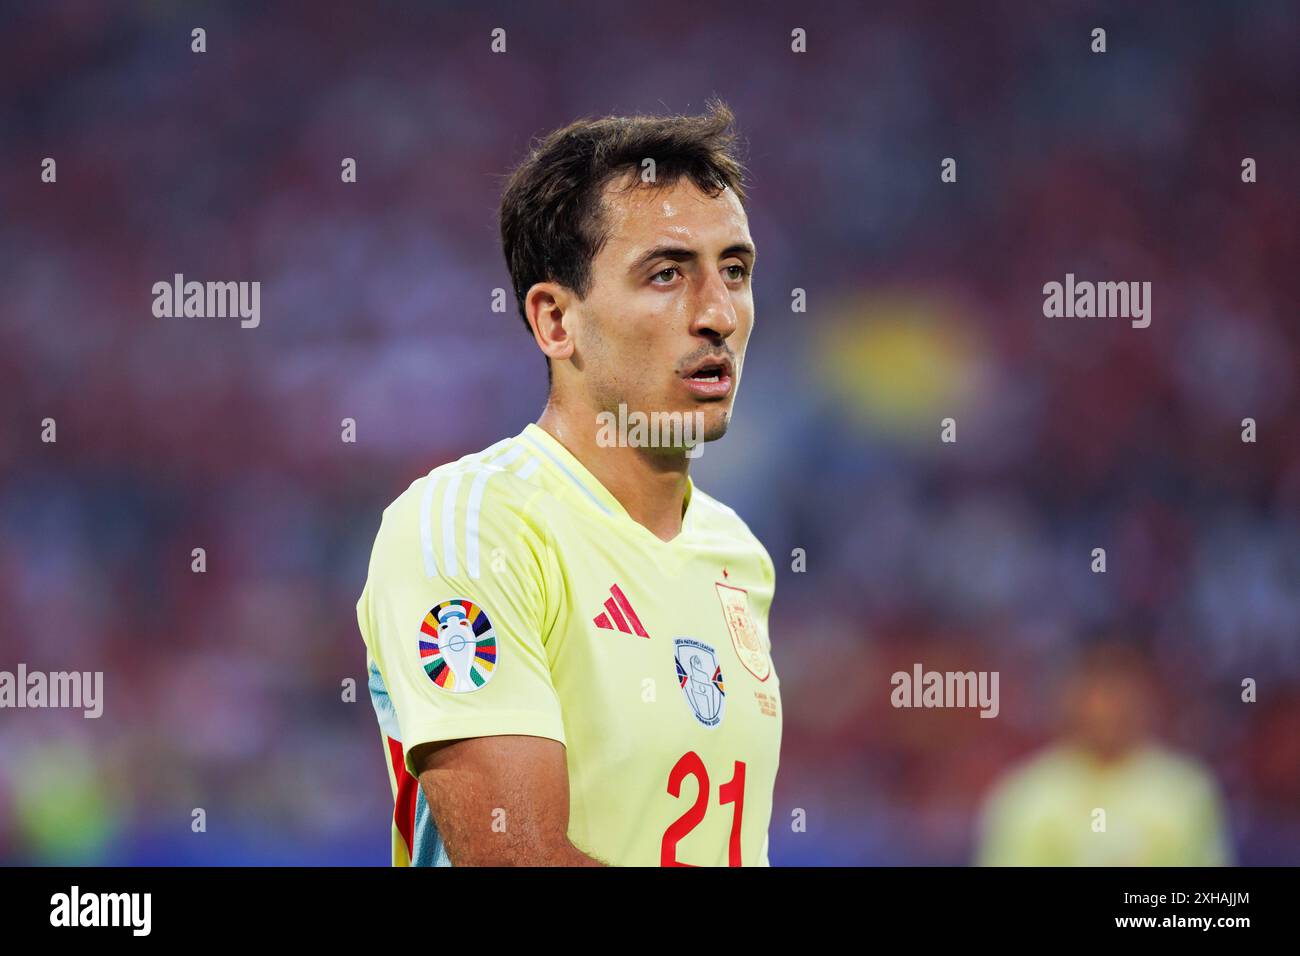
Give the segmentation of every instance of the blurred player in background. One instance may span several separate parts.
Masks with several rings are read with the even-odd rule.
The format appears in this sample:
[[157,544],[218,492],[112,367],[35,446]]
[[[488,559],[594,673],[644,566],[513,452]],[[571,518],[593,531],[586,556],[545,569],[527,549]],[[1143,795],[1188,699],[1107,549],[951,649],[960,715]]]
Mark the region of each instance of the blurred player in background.
[[668,413],[696,425],[695,441],[720,439],[727,428],[753,321],[751,279],[754,260],[729,109],[717,103],[704,117],[614,117],[575,123],[548,136],[513,174],[501,199],[501,234],[520,313],[551,371],[549,401],[537,424],[417,480],[384,512],[358,614],[395,800],[392,861],[397,865],[764,865],[781,730],[778,683],[770,657],[766,622],[776,579],[770,557],[735,512],[695,488],[687,472],[695,446],[686,431],[610,436],[609,420]]
[[1132,647],[1107,641],[1087,649],[1065,683],[1062,696],[1065,730],[1062,740],[1006,774],[986,800],[977,862],[983,865],[1114,866],[1223,865],[1229,863],[1229,845],[1219,791],[1209,772],[1193,759],[1165,748],[1150,735],[1154,689],[1144,656]]

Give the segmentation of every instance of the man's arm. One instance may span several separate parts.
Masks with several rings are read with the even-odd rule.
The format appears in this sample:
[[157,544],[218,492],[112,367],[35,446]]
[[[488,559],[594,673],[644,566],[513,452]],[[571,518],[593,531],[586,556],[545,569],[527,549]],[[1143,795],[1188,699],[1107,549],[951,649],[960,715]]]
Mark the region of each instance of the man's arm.
[[542,737],[503,735],[430,743],[414,748],[410,756],[435,822],[454,866],[599,866],[606,865],[575,848],[567,838],[570,802],[565,747],[559,741]]

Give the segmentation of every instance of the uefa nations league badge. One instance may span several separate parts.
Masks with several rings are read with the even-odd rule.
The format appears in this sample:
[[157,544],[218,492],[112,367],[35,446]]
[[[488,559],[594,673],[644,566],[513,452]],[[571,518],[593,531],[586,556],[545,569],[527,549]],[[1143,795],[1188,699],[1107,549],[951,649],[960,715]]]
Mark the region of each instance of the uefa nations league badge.
[[420,626],[419,652],[422,666],[431,681],[441,689],[454,693],[467,693],[479,689],[491,679],[497,664],[497,643],[493,626],[483,608],[466,599],[454,599],[437,604],[425,616]]
[[687,702],[698,721],[706,727],[716,727],[723,719],[725,704],[725,693],[724,682],[717,656],[713,648],[699,640],[678,637],[674,639],[674,648],[677,677]]

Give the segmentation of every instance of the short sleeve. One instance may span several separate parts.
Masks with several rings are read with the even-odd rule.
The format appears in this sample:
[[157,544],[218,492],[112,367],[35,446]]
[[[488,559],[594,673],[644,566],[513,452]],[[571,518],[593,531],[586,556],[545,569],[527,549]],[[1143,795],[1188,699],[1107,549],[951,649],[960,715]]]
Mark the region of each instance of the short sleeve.
[[422,478],[386,510],[372,552],[367,580],[357,607],[359,625],[395,712],[406,768],[414,775],[410,751],[423,743],[483,736],[524,735],[566,740],[545,646],[545,637],[554,618],[548,597],[555,589],[553,560],[544,535],[528,521],[526,499],[513,487],[514,476],[485,466]]
[[1041,865],[1051,865],[1038,852],[1029,810],[1023,797],[1023,782],[1018,776],[1003,780],[990,794],[981,809],[975,865],[985,867],[1003,867]]
[[1192,793],[1192,830],[1189,841],[1189,851],[1186,865],[1199,866],[1230,866],[1234,860],[1222,796],[1217,784],[1208,772],[1198,769],[1194,770],[1195,776],[1194,783],[1183,791]]

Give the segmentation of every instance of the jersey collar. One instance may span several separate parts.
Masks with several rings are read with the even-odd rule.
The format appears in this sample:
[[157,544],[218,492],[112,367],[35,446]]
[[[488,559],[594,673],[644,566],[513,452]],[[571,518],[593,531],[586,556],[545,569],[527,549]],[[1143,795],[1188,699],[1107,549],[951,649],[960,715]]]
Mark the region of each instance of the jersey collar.
[[[552,467],[570,484],[596,507],[607,515],[620,517],[636,525],[654,540],[667,544],[634,520],[614,495],[561,443],[548,432],[535,423],[529,423],[520,434],[519,438],[533,450],[541,454]],[[694,509],[690,508],[694,493],[693,480],[687,475],[688,482],[683,504],[684,510],[682,528],[674,542],[680,540],[690,529]]]

